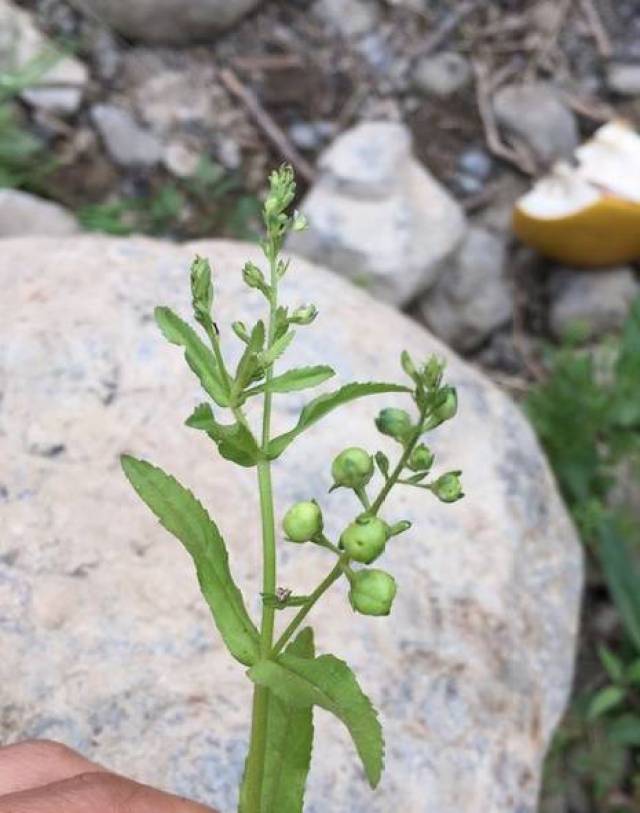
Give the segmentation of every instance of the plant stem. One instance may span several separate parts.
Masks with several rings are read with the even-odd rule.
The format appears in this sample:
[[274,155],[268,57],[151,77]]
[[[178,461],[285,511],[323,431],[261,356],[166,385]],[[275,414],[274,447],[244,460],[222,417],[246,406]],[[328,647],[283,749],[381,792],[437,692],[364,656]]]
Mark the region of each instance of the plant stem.
[[[269,384],[273,376],[273,364],[266,370],[262,428],[262,456],[257,465],[262,527],[262,554],[263,574],[262,593],[269,596],[275,593],[277,582],[277,571],[274,506],[270,461],[267,456],[270,437],[272,394],[269,390]],[[254,689],[250,745],[246,771],[245,806],[243,813],[260,813],[262,805],[262,787],[263,783],[270,693],[268,689],[255,685]],[[272,648],[276,608],[263,601],[260,640],[260,652],[263,659],[270,658]],[[277,303],[277,256],[274,251],[270,262],[271,280],[270,308],[267,346],[270,347],[274,340]]]
[[274,646],[272,652],[274,656],[278,654],[286,644],[301,624],[310,611],[317,602],[324,594],[343,574],[344,563],[340,561],[335,566],[328,575],[316,588],[310,595],[307,601],[294,617]]
[[426,413],[424,410],[420,415],[418,426],[416,430],[407,444],[395,468],[389,477],[385,482],[380,492],[370,508],[370,512],[373,516],[377,514],[389,493],[400,477],[411,455],[423,432],[422,425],[425,419]]

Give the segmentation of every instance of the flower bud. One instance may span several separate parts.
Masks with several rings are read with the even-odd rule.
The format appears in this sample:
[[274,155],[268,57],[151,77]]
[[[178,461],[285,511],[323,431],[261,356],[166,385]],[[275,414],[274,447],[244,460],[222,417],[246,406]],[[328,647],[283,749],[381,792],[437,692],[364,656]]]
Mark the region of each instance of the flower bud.
[[231,326],[234,333],[244,342],[248,344],[250,340],[250,335],[245,323],[241,321],[234,321]]
[[461,471],[453,471],[441,475],[430,487],[433,493],[437,496],[440,501],[447,503],[452,503],[462,498],[464,495],[460,479]]
[[396,408],[385,408],[379,414],[375,421],[377,428],[382,434],[390,436],[399,442],[403,442],[411,431],[413,427],[410,416],[405,410]]
[[365,486],[371,479],[374,469],[372,458],[364,449],[357,447],[350,447],[343,451],[334,459],[331,470],[335,485],[354,489]]
[[440,386],[445,366],[445,361],[433,354],[427,361],[422,371],[422,377],[425,384],[429,389],[434,389]]
[[303,214],[297,211],[295,211],[293,216],[291,228],[293,232],[297,232],[302,231],[308,228],[309,222],[307,217]]
[[269,288],[262,272],[253,262],[247,262],[243,268],[242,274],[244,282],[250,287],[261,291],[265,296],[269,296]]
[[197,256],[191,266],[190,278],[193,308],[196,316],[209,315],[213,300],[213,287],[211,279],[211,269],[208,259]]
[[290,323],[301,325],[307,325],[313,322],[317,316],[318,311],[315,305],[311,304],[306,304],[295,309],[289,318]]
[[321,510],[317,503],[313,501],[302,501],[297,503],[290,508],[286,514],[283,521],[283,529],[286,535],[289,540],[298,543],[307,542],[322,532],[323,526],[323,520]]
[[371,563],[383,552],[388,538],[389,530],[385,522],[376,517],[364,515],[348,526],[343,532],[340,539],[342,546],[347,554],[356,561],[367,564]]
[[412,452],[408,462],[408,467],[412,470],[418,472],[426,471],[430,470],[434,460],[434,454],[426,445],[420,444]]
[[425,430],[430,430],[435,428],[456,415],[457,411],[457,395],[456,390],[452,387],[447,386],[442,389],[439,394],[439,402],[429,417],[425,422],[423,428]]
[[389,614],[397,590],[397,586],[394,578],[384,571],[376,569],[366,569],[356,572],[353,578],[349,595],[350,603],[355,611],[365,615],[380,616]]
[[401,354],[401,365],[405,373],[417,383],[421,382],[420,381],[420,377],[413,361],[411,357],[407,351],[403,350]]

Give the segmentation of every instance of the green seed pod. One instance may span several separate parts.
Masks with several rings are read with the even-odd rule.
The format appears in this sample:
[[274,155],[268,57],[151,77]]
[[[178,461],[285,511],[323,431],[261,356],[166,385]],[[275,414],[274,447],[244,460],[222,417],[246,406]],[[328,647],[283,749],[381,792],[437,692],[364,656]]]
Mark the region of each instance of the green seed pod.
[[321,510],[317,503],[313,501],[302,501],[297,503],[290,508],[286,514],[283,521],[283,529],[288,539],[293,542],[302,543],[309,541],[314,537],[321,533],[323,528],[323,520]]
[[425,445],[420,443],[413,451],[408,462],[408,467],[415,472],[429,471],[434,461],[434,453]]
[[374,468],[372,457],[363,449],[358,447],[350,447],[343,451],[334,459],[331,470],[335,485],[354,489],[365,486],[370,480],[373,474]]
[[347,554],[356,561],[366,564],[373,562],[384,550],[389,534],[389,528],[386,523],[377,517],[364,515],[348,526],[343,532],[340,539],[342,546]]
[[355,611],[365,615],[380,616],[389,614],[397,590],[397,586],[394,578],[384,571],[376,569],[367,569],[356,572],[352,581],[349,596],[350,603]]
[[398,441],[403,442],[411,431],[413,427],[410,416],[405,410],[396,408],[385,408],[379,414],[375,421],[377,428],[381,433],[392,437]]
[[447,503],[452,503],[462,498],[464,495],[460,479],[461,471],[455,471],[442,474],[431,486],[432,492],[437,496],[440,501]]

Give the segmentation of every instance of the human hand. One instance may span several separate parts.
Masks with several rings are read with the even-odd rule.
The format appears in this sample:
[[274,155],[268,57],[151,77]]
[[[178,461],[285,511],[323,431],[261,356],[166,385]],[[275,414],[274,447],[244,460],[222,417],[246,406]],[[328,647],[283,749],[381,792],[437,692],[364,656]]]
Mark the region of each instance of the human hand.
[[28,741],[0,749],[0,813],[216,813],[209,808],[115,775],[95,763],[90,762],[63,745],[50,741]]

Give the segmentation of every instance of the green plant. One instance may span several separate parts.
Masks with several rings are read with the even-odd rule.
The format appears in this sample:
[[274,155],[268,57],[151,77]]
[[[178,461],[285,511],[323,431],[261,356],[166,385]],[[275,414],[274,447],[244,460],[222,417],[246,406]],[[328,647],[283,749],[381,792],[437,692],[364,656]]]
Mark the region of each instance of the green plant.
[[21,188],[40,191],[45,178],[55,167],[55,162],[46,154],[43,143],[27,129],[22,121],[15,103],[17,96],[26,89],[37,84],[42,75],[58,60],[59,54],[47,52],[30,61],[20,69],[0,70],[0,188]]
[[[279,302],[279,283],[290,267],[280,254],[286,233],[304,227],[304,218],[287,213],[296,191],[292,171],[285,167],[272,174],[263,212],[266,236],[261,245],[268,264],[268,275],[251,262],[242,269],[245,283],[267,299],[268,317],[249,328],[238,321],[231,326],[245,348],[233,372],[224,360],[209,263],[198,257],[191,268],[191,285],[194,316],[209,344],[167,307],[156,308],[156,321],[168,341],[183,348],[187,362],[213,403],[200,404],[186,422],[208,436],[225,460],[257,470],[263,546],[262,618],[257,628],[232,577],[225,544],[214,522],[194,496],[169,475],[142,460],[124,455],[121,465],[134,488],[167,529],[180,540],[194,560],[199,582],[216,624],[232,656],[247,668],[254,690],[250,743],[240,798],[241,813],[297,813],[301,812],[313,738],[312,709],[317,705],[333,713],[348,728],[372,788],[378,784],[383,766],[383,737],[377,714],[347,664],[330,654],[316,655],[312,630],[301,626],[314,606],[332,586],[343,578],[350,584],[349,599],[355,612],[373,616],[388,615],[397,590],[394,578],[381,570],[355,567],[349,526],[338,545],[325,536],[320,508],[316,501],[299,502],[284,514],[284,532],[293,542],[318,545],[334,559],[331,567],[310,595],[297,595],[278,587],[276,516],[270,466],[303,433],[335,409],[358,398],[382,393],[404,393],[413,399],[417,415],[399,439],[398,459],[393,468],[384,452],[374,455],[381,479],[375,497],[366,492],[374,473],[373,456],[358,448],[345,450],[333,461],[334,486],[352,489],[360,504],[355,521],[358,529],[367,528],[366,546],[373,544],[377,556],[388,540],[411,527],[407,520],[388,525],[379,516],[392,489],[401,484],[439,493],[427,472],[407,468],[424,432],[453,416],[452,388],[442,385],[443,363],[434,356],[420,368],[403,352],[402,364],[411,384],[351,383],[312,399],[302,410],[295,426],[274,438],[271,431],[272,400],[280,394],[315,387],[335,375],[327,365],[290,369],[277,375],[274,369],[295,336],[291,325],[310,324],[317,311],[309,305],[291,311]],[[262,414],[259,433],[254,431],[244,410],[248,400],[261,398]],[[276,616],[295,607],[296,611],[279,635],[275,634]],[[231,412],[231,422],[220,422],[214,408]]]
[[[616,642],[617,652],[600,643],[599,654],[602,665],[595,690],[591,686],[580,694],[559,740],[581,756],[571,764],[576,772],[586,774],[584,764],[590,765],[590,786],[599,805],[608,798],[631,770],[629,782],[640,781],[640,773],[626,756],[627,749],[640,747],[640,695],[637,682],[640,669],[640,573],[637,525],[628,517],[623,506],[615,507],[612,501],[614,490],[621,490],[628,478],[637,479],[640,459],[640,299],[632,308],[619,341],[607,342],[594,350],[580,350],[573,341],[549,355],[550,378],[530,392],[525,406],[551,461],[560,486],[590,556],[591,565],[603,581],[619,613],[625,639]],[[639,807],[608,805],[606,810],[635,810]]]

